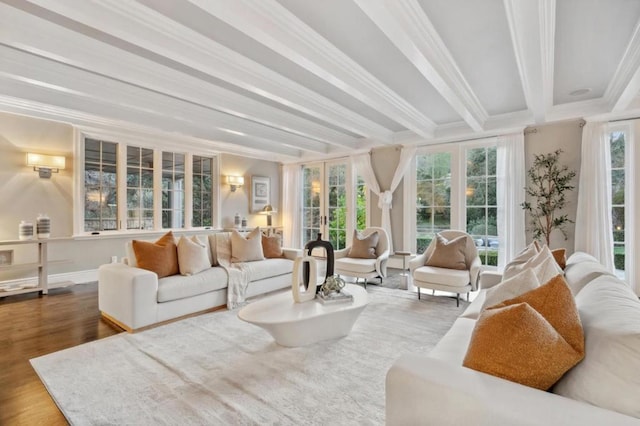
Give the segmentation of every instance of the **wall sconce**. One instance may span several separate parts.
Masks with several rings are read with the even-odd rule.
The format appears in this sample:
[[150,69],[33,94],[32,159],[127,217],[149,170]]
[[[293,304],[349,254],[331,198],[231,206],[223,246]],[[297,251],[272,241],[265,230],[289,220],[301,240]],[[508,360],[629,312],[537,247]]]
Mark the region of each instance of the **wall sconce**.
[[267,215],[267,226],[270,227],[272,226],[272,213],[276,213],[276,212],[270,204],[266,204],[260,212],[260,214]]
[[31,153],[27,153],[27,166],[32,166],[34,171],[39,171],[39,178],[50,178],[52,173],[58,173],[60,170],[65,168],[65,156],[55,156]]
[[231,192],[235,192],[237,188],[244,185],[244,178],[243,176],[239,176],[227,175],[226,178],[227,184],[230,185]]

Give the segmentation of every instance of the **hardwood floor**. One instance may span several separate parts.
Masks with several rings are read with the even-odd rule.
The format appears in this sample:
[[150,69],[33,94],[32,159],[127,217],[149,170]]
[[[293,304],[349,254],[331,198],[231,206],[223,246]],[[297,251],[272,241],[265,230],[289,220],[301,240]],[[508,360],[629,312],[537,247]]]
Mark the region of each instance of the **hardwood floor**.
[[66,420],[51,398],[29,362],[33,358],[91,341],[117,334],[121,331],[100,318],[98,308],[97,283],[93,283],[52,290],[45,296],[39,296],[35,293],[7,297],[0,299],[0,425],[38,425],[43,424],[50,425],[67,424]]

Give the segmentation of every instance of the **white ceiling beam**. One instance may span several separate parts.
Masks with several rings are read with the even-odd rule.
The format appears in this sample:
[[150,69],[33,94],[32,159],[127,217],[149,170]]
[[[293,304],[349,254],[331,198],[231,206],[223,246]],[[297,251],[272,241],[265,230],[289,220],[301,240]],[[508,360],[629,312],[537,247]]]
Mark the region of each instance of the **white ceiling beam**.
[[416,68],[434,87],[451,106],[473,130],[478,131],[482,130],[484,123],[489,116],[468,83],[428,17],[416,0],[355,0],[356,3]]
[[293,62],[339,89],[413,131],[426,137],[432,136],[436,124],[352,59],[337,48],[288,10],[274,0],[235,0],[231,2],[224,0],[188,0],[195,5]]
[[[11,7],[0,4],[0,25],[3,29],[1,43],[65,63],[82,69],[101,74],[184,100],[301,136],[341,147],[354,148],[358,146],[358,139],[314,122],[178,71],[72,31]],[[154,73],[149,73],[148,69],[153,69]],[[39,28],[33,32],[31,28]]]
[[139,3],[106,0],[99,2],[90,2],[83,0],[70,0],[62,2],[54,0],[30,0],[30,2],[50,11],[57,13],[112,36],[189,67],[286,106],[322,120],[334,126],[365,137],[370,137],[383,141],[390,140],[392,132],[388,129],[297,83],[251,60]]
[[545,122],[547,112],[553,105],[553,87],[555,39],[555,0],[524,1],[516,0],[504,0],[504,4],[515,56],[527,105],[537,123]]
[[634,99],[640,91],[640,20],[636,25],[632,36],[613,77],[604,93],[604,97],[610,105],[612,112],[618,112],[623,111],[630,107]]
[[[78,107],[82,107],[82,99],[90,99],[96,102],[133,109],[190,122],[203,123],[213,129],[246,134],[290,145],[302,150],[308,150],[320,153],[329,153],[328,145],[318,141],[306,139],[296,135],[209,109],[118,81],[109,79],[49,60],[0,45],[0,56],[2,60],[1,75],[20,81],[51,88],[58,92],[72,93],[81,98]],[[52,92],[54,102],[58,94]]]

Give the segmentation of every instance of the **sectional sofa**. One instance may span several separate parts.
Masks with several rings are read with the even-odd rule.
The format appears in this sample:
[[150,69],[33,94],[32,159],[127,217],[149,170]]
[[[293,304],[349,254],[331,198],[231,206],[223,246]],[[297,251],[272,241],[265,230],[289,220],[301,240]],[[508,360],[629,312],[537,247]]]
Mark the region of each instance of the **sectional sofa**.
[[640,425],[640,301],[628,285],[610,273],[592,257],[584,253],[575,253],[568,259],[565,271],[565,278],[575,299],[585,336],[585,358],[563,376],[550,391],[545,392],[464,367],[463,361],[488,288],[499,281],[488,276],[481,280],[482,291],[430,353],[404,355],[388,371],[386,383],[386,420],[389,425],[427,424],[450,425]]
[[[137,267],[131,241],[126,246],[127,256],[122,263],[106,264],[99,267],[99,308],[103,317],[130,332],[138,330],[158,323],[195,313],[225,306],[227,302],[228,273],[219,263],[217,248],[221,240],[229,244],[229,232],[198,235],[200,241],[207,242],[212,267],[193,275],[174,275],[158,279],[156,273]],[[301,255],[300,250],[288,249],[284,248],[282,258],[271,258],[249,262],[243,262],[242,266],[246,273],[249,282],[245,296],[250,297],[290,286],[294,260]]]

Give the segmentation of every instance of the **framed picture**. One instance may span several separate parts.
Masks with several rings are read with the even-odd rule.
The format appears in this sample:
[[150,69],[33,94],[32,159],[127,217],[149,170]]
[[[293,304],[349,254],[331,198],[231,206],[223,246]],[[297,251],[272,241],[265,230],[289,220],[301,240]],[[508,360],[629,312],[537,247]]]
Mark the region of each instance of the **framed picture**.
[[0,266],[5,266],[14,264],[13,263],[13,250],[0,250]]
[[251,176],[251,212],[256,213],[262,210],[266,204],[270,204],[270,178],[266,177],[258,176]]

